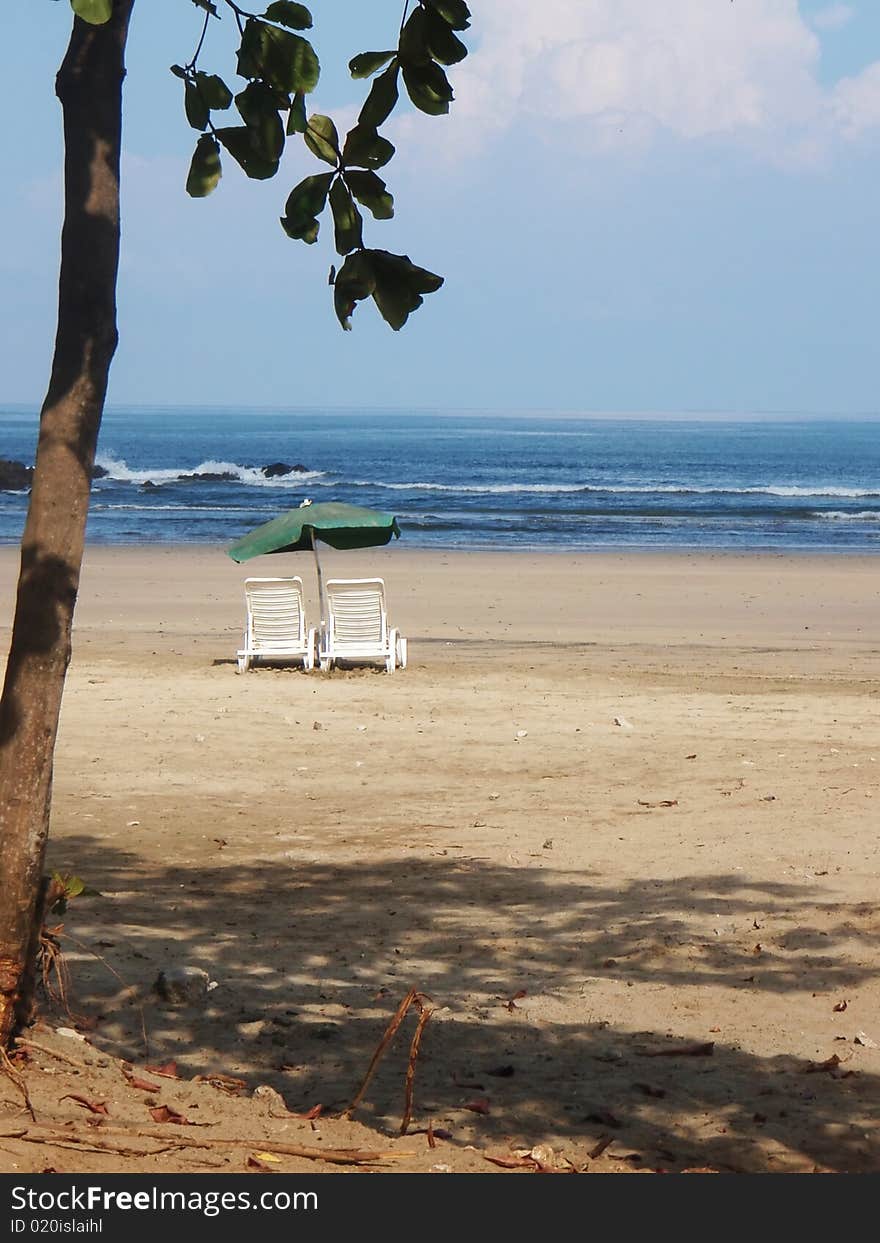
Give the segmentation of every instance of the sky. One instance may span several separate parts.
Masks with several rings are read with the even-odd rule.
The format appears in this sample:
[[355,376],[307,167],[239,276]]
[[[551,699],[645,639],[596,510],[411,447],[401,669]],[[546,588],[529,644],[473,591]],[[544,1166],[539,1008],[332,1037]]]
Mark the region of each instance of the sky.
[[[312,248],[286,238],[277,221],[292,185],[320,167],[299,143],[291,143],[274,181],[250,183],[227,158],[220,188],[207,200],[189,200],[183,185],[196,136],[183,117],[181,84],[167,67],[189,59],[199,35],[200,15],[188,0],[137,0],[128,47],[124,110],[123,237],[119,293],[120,341],[107,398],[114,405],[192,405],[585,411],[791,411],[839,415],[880,409],[877,337],[880,258],[880,3],[868,0],[473,0],[468,59],[449,73],[457,96],[449,117],[431,118],[404,108],[387,129],[399,152],[384,173],[397,205],[393,222],[367,222],[366,244],[402,253],[447,278],[399,334],[388,329],[370,302],[359,306],[351,334],[340,331],[325,278],[334,256],[329,228]],[[38,405],[47,384],[54,330],[61,204],[60,110],[52,89],[72,20],[67,0],[33,0],[4,14],[5,119],[0,134],[5,193],[0,196],[0,402]],[[323,74],[309,107],[351,124],[366,89],[345,70],[352,54],[394,44],[402,0],[314,0],[314,40]],[[234,28],[228,19],[212,26],[200,64],[234,82]]]

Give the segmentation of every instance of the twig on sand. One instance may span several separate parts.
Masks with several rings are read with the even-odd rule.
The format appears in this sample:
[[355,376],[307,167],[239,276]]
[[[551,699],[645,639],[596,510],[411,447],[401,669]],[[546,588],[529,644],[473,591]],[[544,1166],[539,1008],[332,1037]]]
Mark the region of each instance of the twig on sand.
[[[153,1154],[121,1144],[103,1139],[103,1135],[129,1136],[131,1140],[145,1139],[159,1141],[166,1146],[159,1151],[180,1148],[210,1150],[214,1148],[248,1148],[253,1146],[241,1138],[206,1138],[196,1139],[181,1135],[170,1137],[167,1133],[150,1130],[131,1131],[123,1127],[101,1127],[101,1138],[94,1134],[80,1135],[73,1131],[34,1130],[30,1128],[23,1132],[19,1129],[11,1133],[0,1132],[0,1139],[11,1138],[33,1143],[113,1152],[135,1156]],[[337,1164],[357,1165],[410,1159],[414,1154],[410,1152],[378,1151],[354,1149],[326,1149],[269,1141],[259,1140],[260,1150],[278,1154]]]
[[85,1070],[89,1068],[85,1063],[77,1060],[62,1052],[56,1050],[32,1040],[21,1037],[16,1038],[16,1046],[22,1046],[28,1050],[32,1049],[41,1052],[69,1065],[75,1068]]
[[[421,1039],[425,1028],[433,1013],[433,1009],[427,1007],[418,1002],[420,1006],[420,1014],[416,1029],[411,1042],[405,1085],[405,1106],[400,1131],[401,1136],[406,1134],[412,1115],[413,1097],[416,1063],[419,1053]],[[429,1128],[429,1145],[433,1146],[433,1134]]]
[[365,1076],[360,1087],[342,1117],[348,1118],[361,1101],[380,1061],[394,1037],[408,1011],[414,1002],[418,994],[416,989],[411,988],[401,1003],[389,1024],[374,1053]]
[[351,1103],[341,1116],[347,1119],[360,1103],[383,1055],[387,1050],[411,1007],[415,1006],[419,1012],[419,1019],[411,1042],[405,1082],[405,1102],[400,1134],[405,1134],[411,1121],[415,1072],[421,1039],[425,1028],[433,1012],[433,1008],[425,1003],[431,999],[411,987],[393,1016],[374,1053],[363,1081]]
[[18,1071],[10,1059],[5,1049],[0,1046],[0,1068],[22,1095],[26,1110],[33,1121],[37,1120],[24,1078]]

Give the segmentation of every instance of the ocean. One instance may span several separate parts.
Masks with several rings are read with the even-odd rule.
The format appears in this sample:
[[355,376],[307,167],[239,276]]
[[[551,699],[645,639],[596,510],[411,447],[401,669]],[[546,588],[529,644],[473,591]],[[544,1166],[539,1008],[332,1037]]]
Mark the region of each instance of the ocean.
[[[304,499],[342,500],[395,513],[407,545],[442,548],[550,550],[677,549],[880,552],[880,420],[779,417],[606,417],[571,415],[236,410],[181,408],[115,408],[106,412],[97,461],[109,473],[94,483],[87,539],[100,544],[198,543],[223,546]],[[0,408],[0,456],[32,464],[38,423],[35,410]],[[24,520],[27,494],[0,492],[0,543],[18,542]],[[261,468],[272,463],[306,466],[307,470],[267,479]]]

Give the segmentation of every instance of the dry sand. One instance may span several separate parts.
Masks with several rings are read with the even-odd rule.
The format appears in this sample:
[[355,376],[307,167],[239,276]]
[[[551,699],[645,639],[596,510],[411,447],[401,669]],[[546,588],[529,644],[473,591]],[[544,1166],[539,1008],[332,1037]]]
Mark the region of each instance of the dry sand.
[[[66,1148],[7,1137],[28,1127],[10,1082],[1,1084],[0,1159],[5,1170],[246,1170],[248,1155],[273,1142],[378,1148],[410,1154],[405,1169],[492,1170],[484,1156],[543,1145],[589,1171],[702,1168],[745,1171],[880,1170],[880,1003],[877,895],[880,792],[880,560],[863,557],[463,554],[405,550],[326,555],[328,575],[385,574],[392,619],[410,639],[410,668],[391,677],[379,672],[235,671],[245,572],[212,549],[92,549],[87,556],[56,765],[51,863],[102,891],[73,902],[63,922],[76,1014],[86,1017],[87,1044],[55,1032],[73,1023],[46,1005],[24,1073],[41,1126],[66,1134]],[[411,985],[434,999],[416,1076],[413,1126],[447,1133],[431,1150],[422,1132],[399,1139],[411,1014],[350,1124],[326,1118],[350,1101],[390,1016]],[[203,966],[216,984],[205,1010],[164,1008],[150,987],[169,962]],[[308,557],[252,562],[254,574],[300,572],[314,594]],[[0,617],[10,619],[17,558],[0,554]],[[173,1106],[202,1128],[153,1123],[148,1108]],[[320,1120],[292,1119],[258,1085],[271,1085],[295,1113],[323,1104]],[[220,1073],[246,1081],[242,1096],[193,1078]],[[237,1147],[174,1148],[180,1139],[236,1138]],[[127,1083],[118,1058],[161,1089],[152,1093]],[[170,1059],[179,1063],[180,1083],[143,1072]],[[93,1115],[67,1093],[105,1102],[108,1116]],[[273,1169],[315,1168],[285,1154]]]

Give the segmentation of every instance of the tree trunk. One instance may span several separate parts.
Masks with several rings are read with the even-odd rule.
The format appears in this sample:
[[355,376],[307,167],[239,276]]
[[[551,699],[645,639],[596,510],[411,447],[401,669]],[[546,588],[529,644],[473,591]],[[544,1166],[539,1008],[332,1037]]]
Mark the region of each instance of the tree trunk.
[[112,18],[103,26],[92,26],[75,17],[69,45],[55,84],[63,108],[65,155],[65,216],[62,234],[57,333],[50,382],[42,411],[31,498],[22,543],[16,610],[0,710],[0,1045],[5,1049],[18,1025],[28,1018],[34,961],[40,932],[42,880],[51,799],[53,756],[65,678],[71,652],[71,632],[84,546],[92,470],[111,361],[117,344],[116,289],[119,249],[119,175],[125,46],[133,0],[115,0]]

